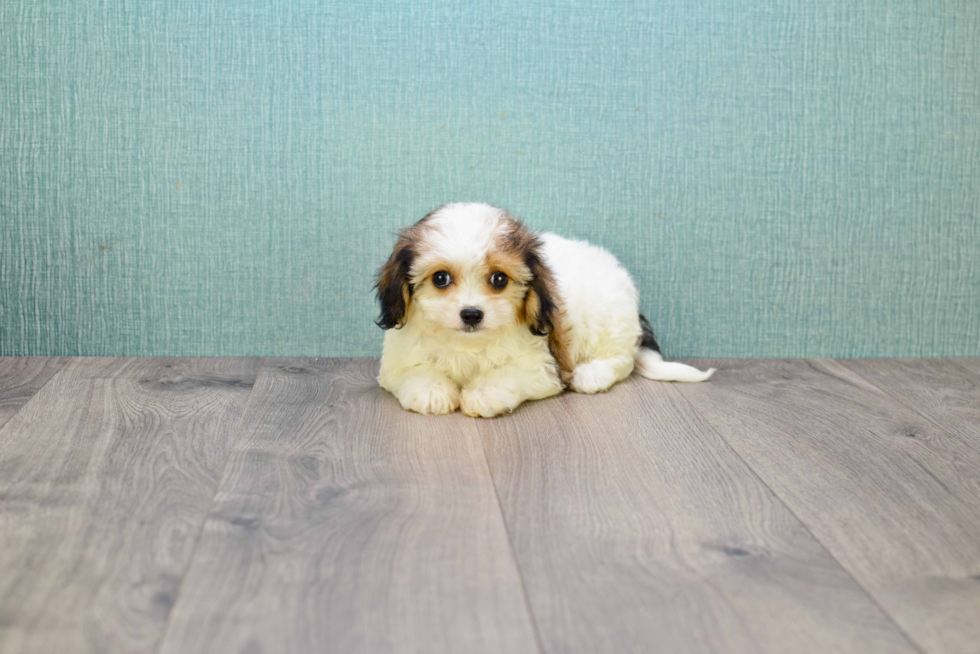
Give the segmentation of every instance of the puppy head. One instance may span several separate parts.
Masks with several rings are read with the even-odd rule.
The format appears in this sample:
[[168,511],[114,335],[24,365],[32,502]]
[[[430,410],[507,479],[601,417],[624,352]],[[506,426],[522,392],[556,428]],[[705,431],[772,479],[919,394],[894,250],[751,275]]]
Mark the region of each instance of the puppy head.
[[379,271],[377,287],[382,312],[377,324],[383,328],[400,327],[410,319],[419,321],[421,328],[451,337],[476,338],[493,335],[496,331],[519,324],[525,325],[536,335],[553,333],[560,314],[553,276],[542,258],[540,239],[502,210],[480,203],[457,203],[443,206],[402,232],[388,261]]

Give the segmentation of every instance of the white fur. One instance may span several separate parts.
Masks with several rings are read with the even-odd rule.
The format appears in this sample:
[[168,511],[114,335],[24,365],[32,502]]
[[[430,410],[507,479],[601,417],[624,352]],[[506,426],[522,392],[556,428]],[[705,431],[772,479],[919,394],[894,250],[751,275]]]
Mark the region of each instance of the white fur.
[[[460,409],[468,415],[488,417],[512,410],[525,400],[546,398],[563,391],[558,369],[545,337],[533,335],[526,325],[519,324],[512,304],[487,291],[484,274],[477,266],[494,246],[492,241],[506,215],[503,211],[480,203],[462,203],[443,206],[430,220],[425,252],[413,268],[422,270],[429,261],[451,261],[463,270],[452,298],[427,293],[410,301],[402,328],[388,330],[385,337],[379,383],[397,397],[404,408],[425,414],[443,414]],[[608,251],[584,242],[568,240],[553,234],[542,234],[543,258],[555,277],[564,306],[564,321],[569,330],[569,352],[575,367],[569,388],[580,393],[600,393],[631,374],[635,366],[641,376],[662,381],[704,381],[715,371],[702,372],[683,364],[663,361],[659,353],[639,347],[641,332],[636,290],[629,274]],[[466,305],[483,309],[485,318],[478,331],[465,332],[458,313]]]

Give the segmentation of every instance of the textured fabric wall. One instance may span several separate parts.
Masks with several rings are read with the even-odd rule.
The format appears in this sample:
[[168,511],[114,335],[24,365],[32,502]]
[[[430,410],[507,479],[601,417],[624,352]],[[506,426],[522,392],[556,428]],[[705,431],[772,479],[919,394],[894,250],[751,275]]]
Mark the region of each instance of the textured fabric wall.
[[765,356],[980,355],[980,3],[973,0],[674,0],[639,3],[476,1],[445,3],[363,0],[357,2],[148,0],[62,1],[4,0],[0,5],[0,354],[377,356],[382,333],[373,325],[372,274],[388,253],[393,231],[447,201],[477,199],[507,207],[533,226],[602,243],[631,269],[668,355]]

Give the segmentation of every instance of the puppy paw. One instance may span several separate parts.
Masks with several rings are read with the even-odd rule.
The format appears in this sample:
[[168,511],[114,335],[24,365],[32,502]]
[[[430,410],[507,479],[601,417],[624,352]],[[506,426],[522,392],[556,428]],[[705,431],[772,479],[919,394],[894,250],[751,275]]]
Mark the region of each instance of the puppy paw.
[[617,380],[614,368],[607,360],[597,359],[575,367],[570,385],[572,390],[579,393],[592,394],[608,390]]
[[505,412],[511,412],[521,403],[521,399],[511,391],[500,388],[479,386],[465,389],[461,392],[460,407],[464,414],[474,417],[493,417]]
[[458,389],[447,381],[442,381],[425,378],[407,380],[402,386],[397,395],[399,402],[404,409],[427,415],[440,415],[454,412],[460,405],[460,395]]

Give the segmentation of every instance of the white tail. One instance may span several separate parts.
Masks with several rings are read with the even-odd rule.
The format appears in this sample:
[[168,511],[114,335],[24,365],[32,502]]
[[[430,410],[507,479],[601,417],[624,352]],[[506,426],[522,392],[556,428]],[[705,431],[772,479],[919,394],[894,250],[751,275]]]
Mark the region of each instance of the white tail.
[[711,368],[703,372],[691,366],[677,362],[668,362],[664,360],[660,353],[650,349],[641,348],[636,357],[636,371],[642,376],[651,380],[685,382],[699,382],[707,380],[717,369]]

